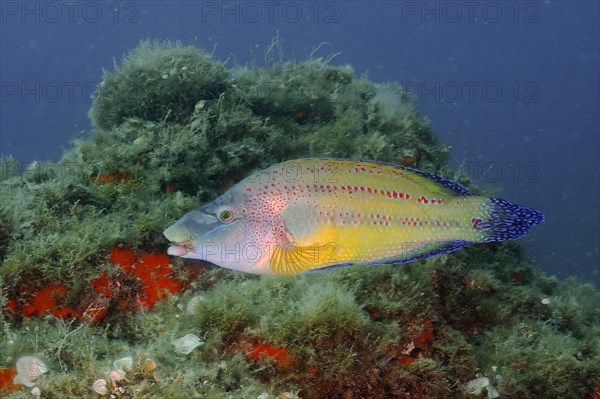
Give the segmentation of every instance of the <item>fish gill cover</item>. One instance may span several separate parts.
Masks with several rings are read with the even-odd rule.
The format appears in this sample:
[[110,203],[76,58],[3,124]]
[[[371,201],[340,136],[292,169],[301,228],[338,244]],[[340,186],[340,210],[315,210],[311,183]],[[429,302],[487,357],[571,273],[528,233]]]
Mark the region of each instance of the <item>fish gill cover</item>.
[[105,75],[89,114],[96,128],[87,139],[77,140],[58,164],[33,164],[23,172],[12,158],[3,158],[0,198],[0,340],[0,397],[25,398],[40,391],[43,398],[87,397],[142,398],[162,397],[295,398],[465,398],[476,397],[563,398],[597,398],[600,394],[600,294],[589,286],[548,276],[535,268],[519,242],[475,245],[455,253],[400,266],[357,267],[304,276],[263,278],[218,268],[206,263],[167,256],[162,231],[182,214],[214,198],[252,171],[284,160],[305,157],[359,158],[398,163],[444,175],[480,193],[461,173],[445,169],[450,155],[398,84],[375,84],[346,66],[334,66],[331,59],[312,57],[303,62],[276,62],[228,69],[204,51],[174,43],[143,42]]

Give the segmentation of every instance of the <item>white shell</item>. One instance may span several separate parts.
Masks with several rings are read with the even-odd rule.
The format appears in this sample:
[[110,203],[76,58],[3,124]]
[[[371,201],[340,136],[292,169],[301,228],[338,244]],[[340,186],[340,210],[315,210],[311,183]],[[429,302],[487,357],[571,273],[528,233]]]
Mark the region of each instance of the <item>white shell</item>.
[[192,297],[188,302],[186,308],[186,313],[190,314],[194,314],[195,312],[198,308],[200,303],[204,301],[205,300],[204,296],[199,295]]
[[183,354],[188,354],[194,350],[197,347],[203,344],[199,337],[193,334],[188,334],[183,337],[176,340],[172,341],[172,343],[175,347],[175,352]]
[[101,395],[106,395],[108,394],[107,381],[103,379],[99,379],[95,381],[94,382],[92,386],[92,387],[95,392]]
[[480,394],[482,390],[484,387],[488,387],[490,384],[489,378],[485,377],[479,377],[467,382],[466,386],[467,393],[472,394]]
[[34,386],[31,391],[32,396],[36,398],[40,398],[41,396],[41,389],[39,388],[40,387]]
[[126,368],[127,368],[131,369],[133,365],[133,361],[132,357],[123,357],[125,358],[118,359],[113,362],[113,365],[114,369],[118,370],[122,370]]
[[42,360],[37,357],[33,356],[21,356],[16,362],[17,376],[21,384],[31,388],[35,385],[34,382],[38,377],[48,371],[48,367]]
[[125,371],[118,369],[120,370],[112,370],[112,371],[108,373],[108,378],[114,383],[115,383],[122,380],[126,378],[126,374]]
[[494,399],[499,397],[500,395],[498,391],[497,391],[491,384],[486,387],[488,399]]

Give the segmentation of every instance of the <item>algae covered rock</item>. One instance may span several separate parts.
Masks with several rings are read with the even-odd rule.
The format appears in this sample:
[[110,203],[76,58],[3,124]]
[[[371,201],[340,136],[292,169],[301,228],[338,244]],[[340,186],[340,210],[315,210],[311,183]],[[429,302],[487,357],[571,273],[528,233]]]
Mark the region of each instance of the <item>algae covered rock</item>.
[[434,135],[428,121],[420,117],[411,100],[401,87],[395,84],[375,84],[364,77],[358,78],[350,66],[335,67],[320,58],[292,63],[277,64],[271,68],[237,68],[232,71],[235,91],[248,104],[255,115],[268,119],[269,123],[283,130],[289,139],[288,145],[297,143],[297,155],[306,156],[377,159],[392,162],[401,162],[403,152],[416,151],[423,154],[421,166],[436,170],[448,161],[449,151]]
[[412,165],[432,170],[444,167],[449,157],[448,149],[434,135],[428,122],[420,116],[402,88],[394,84],[376,84],[364,78],[357,78],[349,66],[336,67],[321,59],[311,59],[299,62],[281,62],[270,68],[237,67],[228,71],[220,64],[199,50],[170,43],[158,44],[145,42],[132,51],[112,73],[107,73],[89,113],[97,128],[91,139],[80,143],[65,159],[95,166],[97,173],[135,170],[146,182],[194,195],[200,193],[201,200],[208,200],[252,171],[283,160],[310,156],[373,159],[399,163],[407,151],[419,152],[421,162]]
[[151,121],[169,120],[179,122],[188,122],[196,103],[201,100],[209,100],[217,98],[225,90],[228,73],[222,64],[203,51],[192,47],[164,43],[142,42],[139,46],[127,55],[119,66],[115,66],[115,72],[105,72],[89,113],[95,127],[109,129],[119,125],[129,118],[140,118]]
[[[118,397],[313,398],[472,398],[469,382],[480,378],[506,398],[592,397],[600,378],[599,292],[572,282],[561,282],[535,269],[519,243],[472,247],[455,253],[401,266],[356,267],[291,278],[260,278],[194,261],[167,257],[163,229],[184,213],[217,196],[255,169],[289,159],[308,157],[368,158],[381,161],[402,162],[434,172],[447,166],[449,154],[402,88],[394,83],[375,83],[346,66],[334,66],[330,59],[312,58],[297,62],[278,62],[270,66],[227,68],[202,50],[180,44],[143,42],[107,73],[89,112],[96,129],[87,138],[77,140],[58,164],[37,164],[22,175],[12,173],[0,179],[0,339],[0,397],[25,397],[29,392],[12,392],[1,382],[22,355],[41,356],[51,371],[38,378],[43,397],[91,397],[94,381],[105,379],[115,358],[139,359],[124,371],[127,378],[108,384]],[[174,351],[173,341],[186,335],[203,344],[184,356]],[[15,170],[15,160],[3,159],[4,170]],[[155,360],[151,370],[144,366],[147,357]]]

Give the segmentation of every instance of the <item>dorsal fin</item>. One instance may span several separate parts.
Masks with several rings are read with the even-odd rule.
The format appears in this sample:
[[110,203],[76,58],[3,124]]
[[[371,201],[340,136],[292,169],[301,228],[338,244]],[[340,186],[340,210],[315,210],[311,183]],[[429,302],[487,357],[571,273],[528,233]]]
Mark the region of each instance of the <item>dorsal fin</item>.
[[472,196],[474,194],[461,184],[447,178],[439,176],[429,172],[409,167],[399,164],[388,162],[376,161],[365,159],[352,159],[330,158],[303,158],[303,160],[342,161],[351,161],[369,163],[401,169],[415,174],[425,178],[432,182],[436,183],[448,190],[454,195],[461,196]]
[[432,173],[400,165],[390,164],[391,165],[410,171],[428,179],[437,183],[449,190],[455,195],[460,196],[470,196],[474,194],[465,187],[459,183],[447,178],[436,175]]

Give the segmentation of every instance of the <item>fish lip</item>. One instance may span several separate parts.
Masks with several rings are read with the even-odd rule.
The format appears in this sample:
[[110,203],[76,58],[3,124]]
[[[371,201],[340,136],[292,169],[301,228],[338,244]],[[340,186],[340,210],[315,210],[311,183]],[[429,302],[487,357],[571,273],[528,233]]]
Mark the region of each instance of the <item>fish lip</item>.
[[167,254],[175,256],[183,256],[187,255],[190,251],[184,246],[180,245],[177,243],[171,243],[167,251]]
[[168,255],[180,256],[184,256],[191,252],[195,251],[195,247],[192,243],[192,238],[184,241],[170,241],[170,245],[167,251]]

